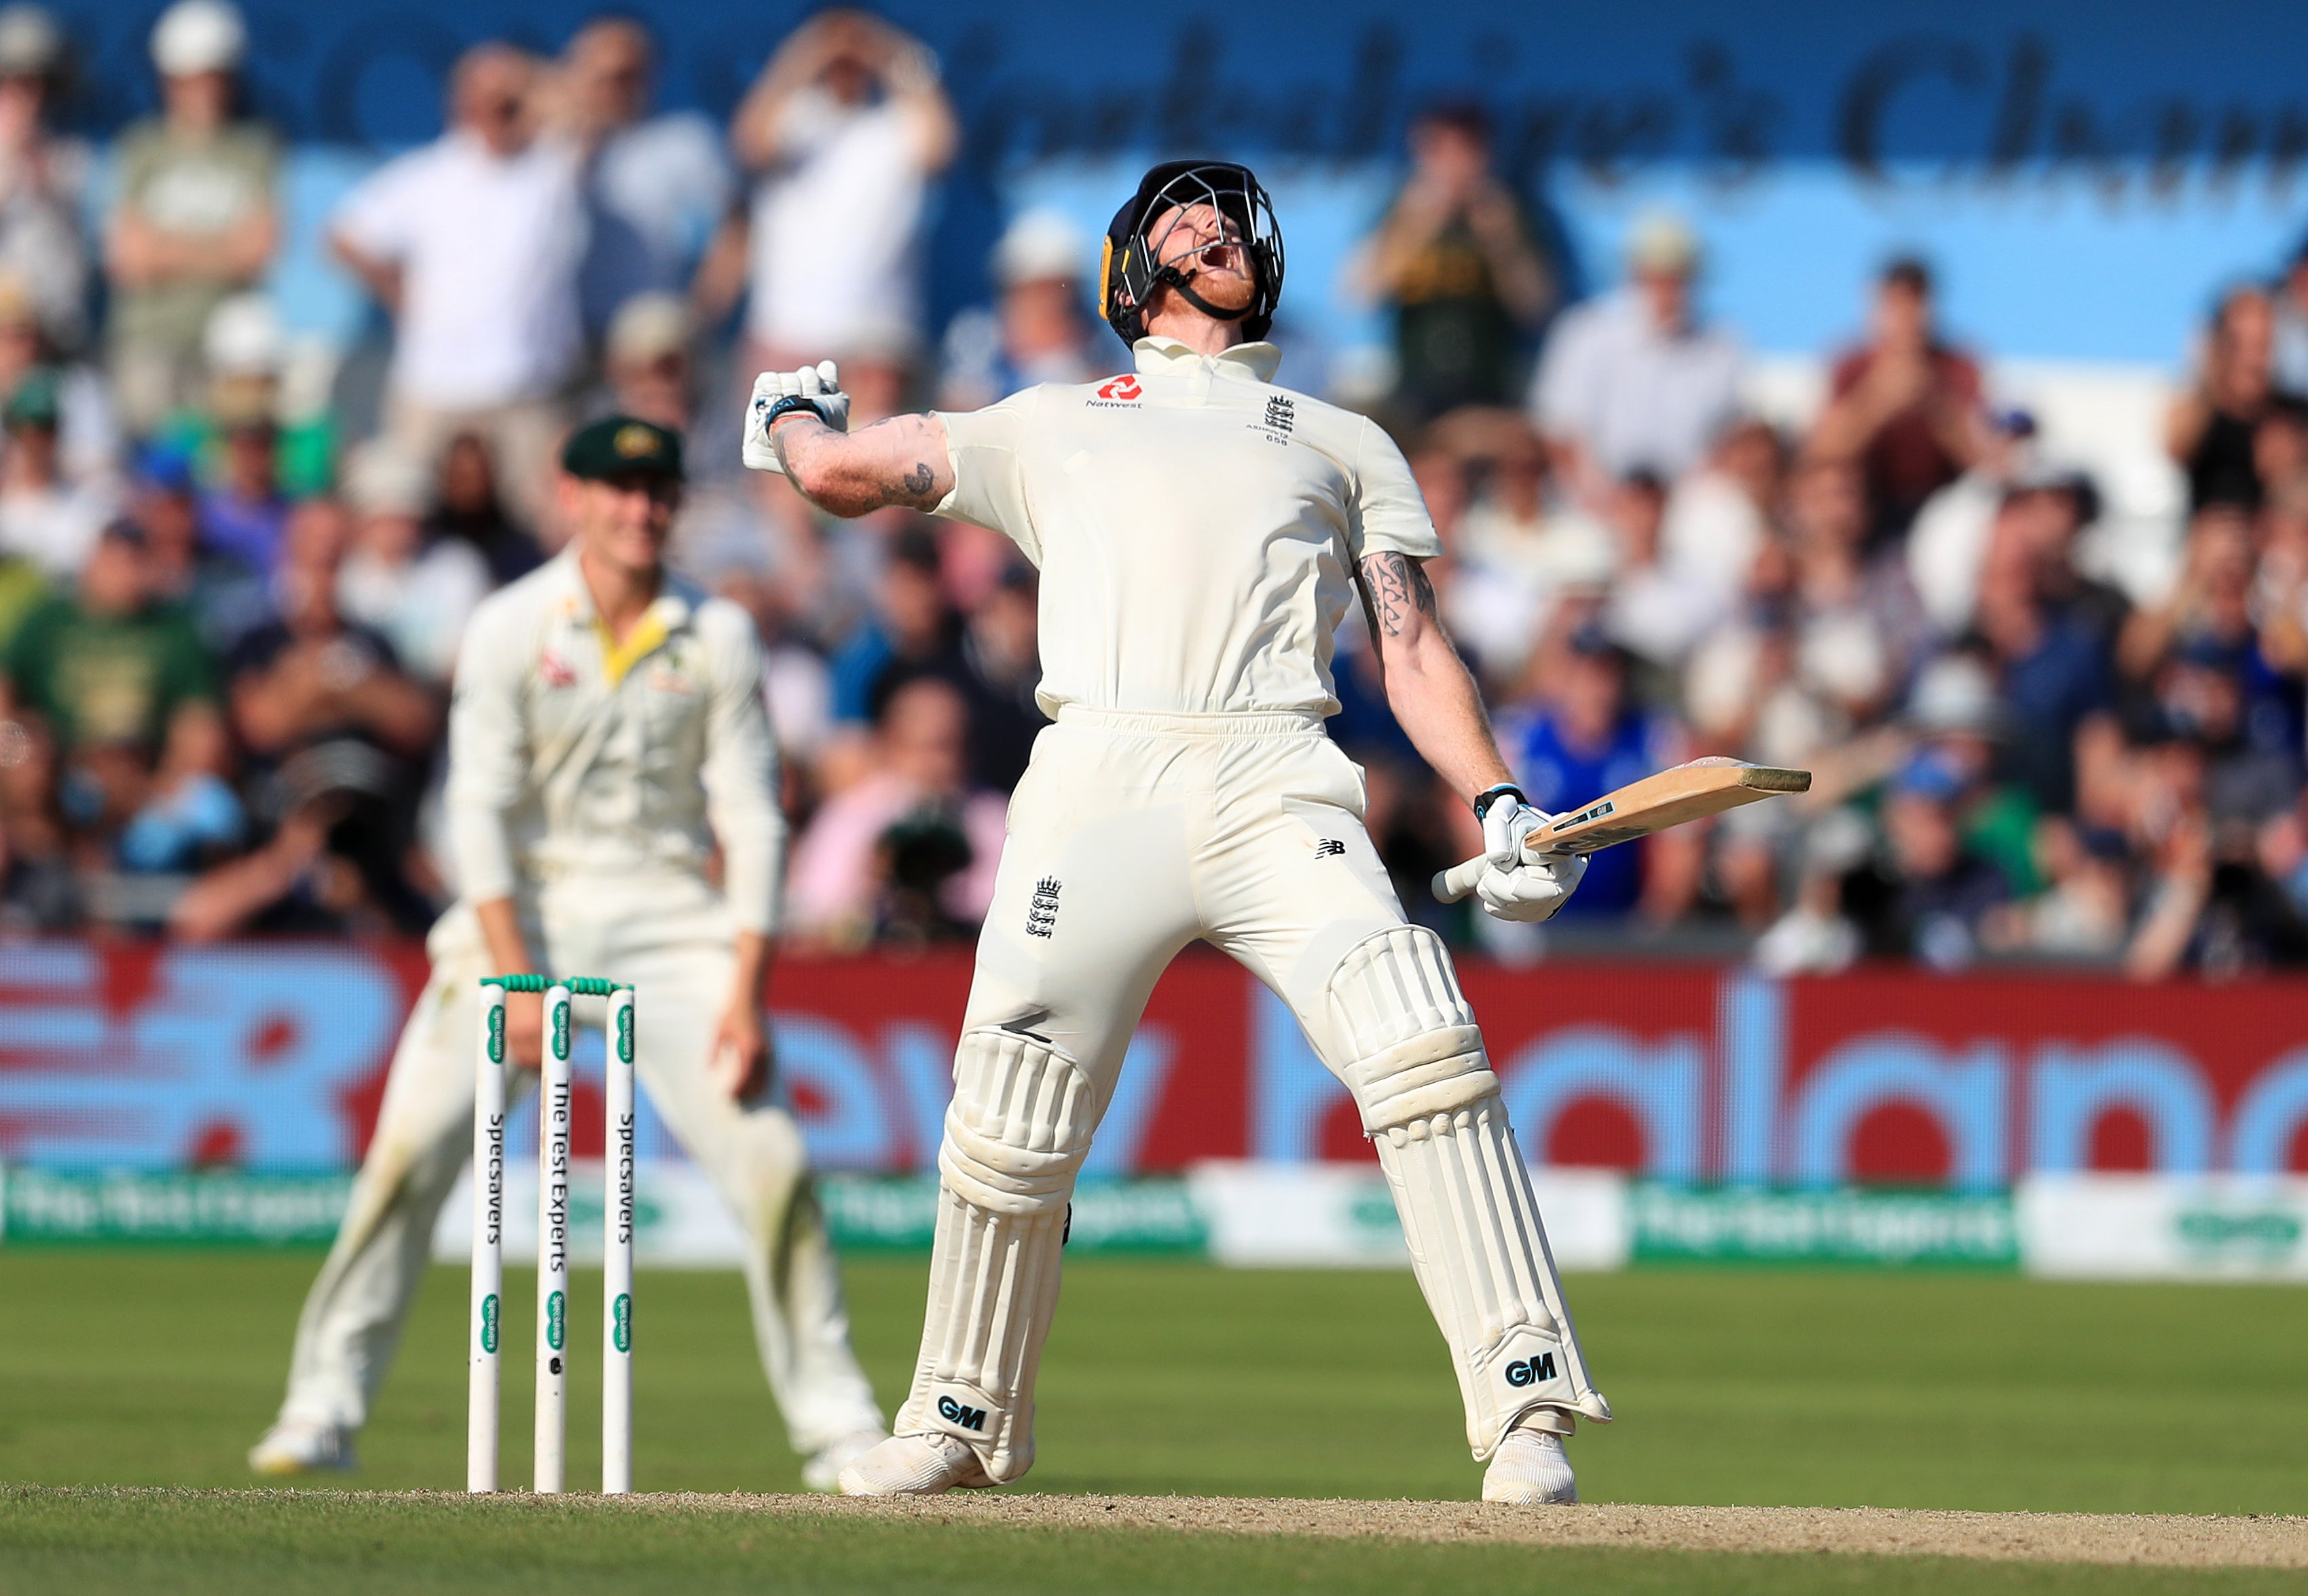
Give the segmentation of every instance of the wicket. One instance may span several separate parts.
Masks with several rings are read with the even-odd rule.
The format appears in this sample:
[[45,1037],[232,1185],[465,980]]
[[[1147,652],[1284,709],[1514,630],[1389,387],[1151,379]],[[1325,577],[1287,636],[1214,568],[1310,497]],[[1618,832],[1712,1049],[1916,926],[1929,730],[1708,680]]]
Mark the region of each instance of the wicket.
[[634,1223],[634,988],[606,979],[517,974],[485,977],[474,1125],[474,1214],[469,1382],[468,1492],[483,1493],[497,1489],[506,1103],[505,999],[512,991],[545,994],[545,1038],[539,1083],[539,1190],[534,1491],[564,1491],[571,1155],[571,1068],[574,996],[599,996],[608,1000],[607,1074],[607,1146],[605,1150],[602,1492],[619,1495],[632,1490],[633,1248]]

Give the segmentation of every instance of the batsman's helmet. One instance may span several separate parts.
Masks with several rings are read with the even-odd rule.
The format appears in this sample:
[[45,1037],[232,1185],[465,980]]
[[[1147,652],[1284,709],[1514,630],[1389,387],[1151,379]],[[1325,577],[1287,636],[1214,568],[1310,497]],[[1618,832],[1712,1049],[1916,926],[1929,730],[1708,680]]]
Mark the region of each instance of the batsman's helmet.
[[[1100,313],[1127,345],[1145,335],[1144,311],[1156,287],[1167,284],[1197,308],[1221,320],[1240,320],[1247,339],[1263,339],[1270,330],[1285,277],[1283,243],[1270,197],[1246,166],[1218,160],[1180,160],[1158,165],[1147,173],[1132,199],[1118,210],[1108,228],[1100,270]],[[1237,228],[1256,287],[1249,305],[1240,312],[1219,311],[1196,294],[1192,285],[1198,266],[1184,256],[1164,264],[1163,237],[1186,206],[1209,204]],[[1155,236],[1149,237],[1149,222],[1160,222]]]

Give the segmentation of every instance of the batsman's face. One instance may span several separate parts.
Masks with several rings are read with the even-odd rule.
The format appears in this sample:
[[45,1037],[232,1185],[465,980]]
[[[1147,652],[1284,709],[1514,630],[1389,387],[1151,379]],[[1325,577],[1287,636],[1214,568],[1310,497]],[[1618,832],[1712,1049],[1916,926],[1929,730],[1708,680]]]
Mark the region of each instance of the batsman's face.
[[592,557],[633,571],[651,571],[659,566],[680,498],[680,485],[659,476],[637,474],[602,481],[564,477],[564,508],[579,540]]
[[1207,202],[1157,212],[1146,230],[1158,265],[1175,265],[1192,277],[1194,291],[1211,305],[1230,312],[1249,306],[1256,292],[1256,282],[1239,226]]

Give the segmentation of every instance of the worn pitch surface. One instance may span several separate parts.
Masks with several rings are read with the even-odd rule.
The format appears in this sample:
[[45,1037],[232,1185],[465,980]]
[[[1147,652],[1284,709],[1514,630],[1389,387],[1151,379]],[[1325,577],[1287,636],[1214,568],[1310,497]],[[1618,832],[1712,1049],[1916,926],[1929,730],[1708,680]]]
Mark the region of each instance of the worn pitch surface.
[[516,1493],[480,1500],[449,1492],[323,1492],[13,1487],[0,1496],[56,1507],[81,1506],[99,1514],[196,1507],[294,1514],[297,1497],[331,1514],[366,1500],[376,1506],[501,1513],[571,1512],[722,1520],[835,1518],[851,1522],[1006,1530],[1163,1532],[1191,1537],[1219,1535],[1525,1547],[1589,1547],[1712,1553],[1829,1553],[2076,1564],[2308,1569],[2308,1516],[1992,1513],[1874,1508],[1656,1506],[1606,1503],[1544,1510],[1460,1502],[958,1492],[937,1497],[866,1500],[777,1494],[670,1492],[609,1499],[575,1495],[547,1500]]

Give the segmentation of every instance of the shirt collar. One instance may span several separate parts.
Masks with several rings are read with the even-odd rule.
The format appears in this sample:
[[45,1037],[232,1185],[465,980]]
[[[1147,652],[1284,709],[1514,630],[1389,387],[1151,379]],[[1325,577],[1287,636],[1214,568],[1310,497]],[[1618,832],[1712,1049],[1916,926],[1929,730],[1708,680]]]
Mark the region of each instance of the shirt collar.
[[[596,606],[579,567],[576,545],[573,542],[549,562],[547,568],[561,590],[560,612],[581,624],[590,624],[598,620]],[[660,590],[647,614],[659,621],[668,634],[677,630],[690,620],[693,607],[669,573],[660,577]]]
[[[1156,334],[1141,338],[1132,347],[1138,371],[1150,373],[1186,372],[1203,363],[1206,357],[1182,341]],[[1281,358],[1279,348],[1269,341],[1253,341],[1238,344],[1209,359],[1215,369],[1229,366],[1260,382],[1271,382]]]

